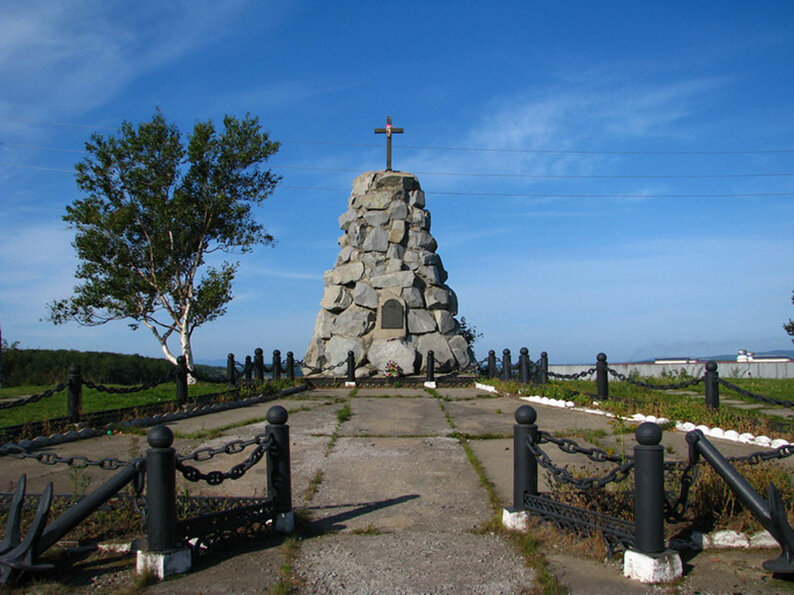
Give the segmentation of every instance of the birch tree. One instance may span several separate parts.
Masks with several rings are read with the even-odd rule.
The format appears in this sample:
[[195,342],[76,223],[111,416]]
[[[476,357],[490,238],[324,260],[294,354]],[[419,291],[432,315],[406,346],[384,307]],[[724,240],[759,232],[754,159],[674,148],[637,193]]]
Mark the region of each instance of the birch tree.
[[74,247],[80,262],[74,275],[80,281],[71,297],[49,304],[49,319],[56,324],[72,321],[91,327],[127,318],[133,331],[142,326],[150,331],[169,361],[177,363],[170,341],[178,337],[179,349],[193,369],[191,338],[196,328],[223,315],[232,296],[232,283],[239,263],[213,258],[214,266],[206,261],[214,253],[246,253],[258,245],[271,245],[274,239],[254,217],[251,209],[272,194],[280,178],[261,166],[280,148],[260,126],[257,119],[247,115],[242,119],[226,116],[220,131],[209,121],[196,123],[185,143],[177,127],[168,123],[159,109],[150,120],[137,126],[125,121],[116,135],[93,134],[85,145],[87,156],[75,166],[77,184],[84,195],[67,206],[64,219],[75,232]]

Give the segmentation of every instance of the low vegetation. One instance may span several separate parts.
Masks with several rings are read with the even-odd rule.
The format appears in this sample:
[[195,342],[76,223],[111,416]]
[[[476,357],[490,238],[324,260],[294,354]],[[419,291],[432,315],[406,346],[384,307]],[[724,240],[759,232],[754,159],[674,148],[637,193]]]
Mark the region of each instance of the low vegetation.
[[[794,431],[794,420],[754,410],[739,409],[723,404],[716,410],[706,407],[701,385],[696,386],[702,394],[692,391],[671,391],[653,390],[622,382],[611,382],[609,386],[609,399],[598,402],[598,408],[622,416],[630,416],[636,413],[661,417],[674,421],[688,421],[698,425],[704,425],[768,436],[791,435]],[[546,384],[536,384],[524,385],[514,381],[506,382],[494,379],[480,380],[496,387],[500,392],[519,395],[534,395],[574,402],[577,406],[592,407],[596,398],[596,385],[594,381],[553,381]],[[766,380],[762,385],[754,385],[756,390],[749,388],[750,383],[759,381],[740,379],[735,384],[748,383],[741,388],[762,394],[784,400],[783,395],[788,395],[788,399],[794,400],[794,380]],[[658,379],[642,379],[648,383],[661,384],[671,379],[667,378]],[[727,397],[731,391],[721,391]]]

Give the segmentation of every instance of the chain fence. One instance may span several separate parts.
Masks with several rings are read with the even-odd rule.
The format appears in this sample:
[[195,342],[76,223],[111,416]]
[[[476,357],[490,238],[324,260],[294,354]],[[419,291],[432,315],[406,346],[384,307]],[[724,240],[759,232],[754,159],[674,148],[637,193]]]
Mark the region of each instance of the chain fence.
[[[237,480],[241,477],[260,460],[267,451],[276,445],[270,434],[264,433],[247,440],[234,440],[218,448],[204,447],[186,456],[177,456],[176,469],[181,472],[187,480],[193,482],[204,481],[210,485],[218,485],[227,479]],[[204,473],[195,467],[185,464],[186,461],[200,462],[209,460],[219,454],[233,455],[239,453],[254,444],[258,445],[244,461],[234,466],[227,472],[215,471]]]
[[83,455],[61,456],[56,453],[49,451],[33,453],[24,448],[18,444],[5,444],[0,447],[0,456],[7,456],[18,459],[23,459],[32,460],[45,465],[51,465],[64,464],[73,468],[78,468],[96,467],[105,470],[117,470],[130,464],[130,461],[121,460],[115,457],[110,457],[94,460]]
[[754,393],[731,383],[721,378],[718,378],[718,383],[729,389],[734,391],[745,397],[764,402],[769,404],[776,405],[786,408],[790,408],[794,407],[794,401],[786,401],[767,396]]
[[[633,458],[610,455],[607,451],[595,447],[587,448],[581,446],[573,440],[566,438],[556,438],[547,432],[539,430],[537,444],[531,439],[527,439],[527,445],[531,453],[542,467],[550,472],[555,481],[572,485],[580,490],[586,490],[596,487],[601,488],[611,483],[623,482],[628,476],[634,464]],[[580,454],[586,456],[589,460],[599,463],[611,462],[618,465],[603,477],[576,478],[566,468],[555,465],[547,454],[538,446],[545,443],[553,443],[561,450],[569,454]]]
[[32,395],[15,401],[7,402],[0,402],[0,409],[8,409],[22,406],[48,398],[64,390],[69,386],[69,382],[68,381],[60,383],[56,386],[41,393]]
[[550,371],[548,372],[548,376],[554,378],[569,380],[577,380],[585,377],[590,376],[596,372],[596,368],[594,367],[582,372],[573,374],[561,374]]
[[226,384],[232,382],[225,377],[213,377],[205,375],[201,373],[196,369],[191,369],[187,368],[187,373],[195,379],[199,381],[206,382],[212,384]]
[[619,380],[637,386],[654,390],[658,390],[662,391],[667,390],[678,390],[697,385],[705,380],[705,376],[684,381],[672,384],[658,384],[642,382],[619,372],[611,368],[607,368],[608,373]]
[[92,382],[88,380],[83,380],[83,385],[88,388],[107,393],[114,394],[130,394],[144,391],[174,380],[174,374],[171,372],[162,377],[141,385],[133,387],[123,387],[125,388],[112,387]]
[[321,373],[330,371],[345,365],[347,364],[347,361],[345,360],[334,365],[330,365],[323,367],[316,367],[306,364],[304,360],[296,360],[295,363],[296,365],[310,370],[310,373]]

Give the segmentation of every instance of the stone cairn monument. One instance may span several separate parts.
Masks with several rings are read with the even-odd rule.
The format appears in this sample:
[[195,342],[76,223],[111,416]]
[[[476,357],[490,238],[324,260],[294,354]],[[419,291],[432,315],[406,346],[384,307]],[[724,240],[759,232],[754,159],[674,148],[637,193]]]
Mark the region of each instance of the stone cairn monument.
[[435,370],[442,373],[466,368],[472,360],[472,353],[455,320],[458,307],[456,295],[446,284],[448,276],[436,251],[437,244],[430,232],[430,214],[425,208],[425,196],[416,177],[408,173],[390,171],[390,150],[386,170],[366,172],[354,180],[348,208],[338,219],[344,233],[338,240],[340,250],[334,267],[324,274],[324,291],[312,338],[304,359],[304,373],[308,375],[320,367],[325,375],[344,376],[348,351],[355,353],[356,377],[385,373],[388,361],[396,362],[405,375],[426,371],[427,352],[434,351]]

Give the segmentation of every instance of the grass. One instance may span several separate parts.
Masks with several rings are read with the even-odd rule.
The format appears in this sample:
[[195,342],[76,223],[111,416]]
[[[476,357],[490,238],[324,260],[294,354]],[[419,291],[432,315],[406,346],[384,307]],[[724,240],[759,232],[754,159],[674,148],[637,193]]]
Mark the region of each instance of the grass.
[[[86,413],[138,406],[154,403],[174,401],[176,397],[174,384],[167,383],[141,392],[124,395],[101,392],[84,387],[82,391],[82,412]],[[67,416],[67,390],[65,389],[48,398],[19,407],[0,410],[0,426],[8,426]],[[21,397],[41,393],[52,387],[32,386],[12,387],[0,389],[0,396]],[[190,397],[195,397],[220,392],[224,387],[206,383],[198,383],[188,387]]]
[[279,569],[280,575],[279,580],[270,591],[270,595],[290,595],[299,592],[300,586],[300,582],[296,577],[294,573],[294,565],[300,551],[300,542],[297,537],[293,536],[287,539],[282,546],[284,554],[284,561]]
[[[612,382],[609,386],[610,398],[599,402],[599,408],[621,416],[628,416],[638,413],[666,418],[673,421],[688,421],[699,424],[767,436],[788,435],[794,434],[794,420],[764,414],[757,411],[740,410],[723,403],[717,411],[706,407],[704,399],[697,396],[665,391],[656,391],[635,386],[625,382]],[[505,382],[498,380],[483,381],[496,387],[502,393],[534,395],[575,402],[578,406],[592,406],[596,387],[594,381],[553,381],[543,385],[522,385],[516,382]],[[767,380],[763,385],[768,388],[775,382],[783,383],[777,390],[778,396],[790,386],[788,380]],[[665,379],[645,379],[653,383],[663,383]]]
[[366,527],[354,529],[351,533],[354,535],[363,535],[370,536],[381,535],[382,531],[370,523]]
[[304,493],[304,500],[308,503],[313,499],[317,492],[323,480],[324,474],[322,469],[315,470],[316,471]]
[[352,410],[349,403],[347,403],[335,413],[339,424],[341,424],[349,420],[352,416]]

